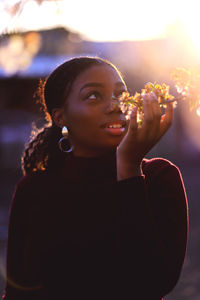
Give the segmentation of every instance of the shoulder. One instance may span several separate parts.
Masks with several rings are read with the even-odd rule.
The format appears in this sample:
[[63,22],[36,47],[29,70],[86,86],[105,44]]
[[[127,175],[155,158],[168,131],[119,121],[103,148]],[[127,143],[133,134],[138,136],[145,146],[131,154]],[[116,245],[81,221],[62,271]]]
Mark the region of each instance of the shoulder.
[[41,171],[37,172],[33,172],[22,177],[20,179],[17,183],[15,189],[14,196],[15,194],[22,195],[27,195],[31,198],[32,197],[37,195],[35,194],[43,193],[43,191],[50,190],[50,187],[53,186],[58,178],[57,173],[45,171]]
[[29,174],[25,175],[18,180],[16,187],[21,190],[22,189],[30,188],[32,186],[34,187],[36,183],[44,182],[47,177],[48,177],[48,173],[44,171],[45,172],[33,172]]
[[172,176],[172,177],[176,176],[180,177],[181,175],[179,168],[173,163],[170,161],[166,159],[158,157],[158,158],[147,159],[143,159],[142,164],[142,170],[145,176],[150,177],[154,177]]
[[26,210],[30,211],[34,207],[45,204],[51,197],[51,195],[55,195],[54,190],[53,190],[59,181],[58,176],[52,172],[40,171],[42,172],[34,172],[30,174],[24,176],[20,178],[15,187],[14,193],[13,193],[10,206],[12,210]]
[[[170,161],[162,158],[155,158],[151,159],[144,159],[142,168],[148,188],[155,194],[165,195],[165,199],[173,199],[174,202],[184,204],[184,208],[187,206],[186,201],[187,201],[185,187],[181,172],[177,166]],[[174,199],[178,199],[181,201],[174,201]]]
[[142,163],[142,167],[143,171],[145,171],[149,169],[154,169],[159,170],[167,168],[173,168],[178,169],[178,168],[175,164],[168,160],[163,158],[157,157],[158,158],[147,159],[143,159]]

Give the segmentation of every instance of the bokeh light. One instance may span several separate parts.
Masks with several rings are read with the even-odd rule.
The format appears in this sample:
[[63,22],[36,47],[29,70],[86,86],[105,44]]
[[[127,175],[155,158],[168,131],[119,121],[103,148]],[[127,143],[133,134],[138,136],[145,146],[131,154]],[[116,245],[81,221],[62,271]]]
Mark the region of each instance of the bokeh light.
[[18,71],[27,69],[30,65],[32,61],[32,59],[36,54],[39,50],[41,41],[40,34],[36,32],[29,32],[23,35],[12,35],[5,40],[2,44],[0,48],[0,65],[4,70],[7,74],[12,74]]
[[185,102],[181,107],[180,111],[182,119],[182,125],[183,123],[185,134],[186,132],[187,139],[191,141],[198,151],[200,151],[200,106],[192,111],[190,111],[187,104]]
[[200,118],[200,104],[196,111],[197,114]]

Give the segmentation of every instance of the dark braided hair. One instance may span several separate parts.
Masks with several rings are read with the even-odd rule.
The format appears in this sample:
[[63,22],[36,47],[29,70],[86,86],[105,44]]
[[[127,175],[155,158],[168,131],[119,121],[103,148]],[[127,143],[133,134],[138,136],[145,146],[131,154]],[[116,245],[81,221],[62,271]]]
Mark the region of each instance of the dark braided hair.
[[40,81],[37,93],[39,96],[39,102],[45,115],[45,118],[48,123],[40,130],[33,128],[30,141],[26,148],[22,157],[22,168],[24,175],[32,172],[43,171],[50,168],[54,168],[60,166],[65,159],[66,153],[61,152],[58,146],[58,140],[62,137],[61,130],[52,120],[52,109],[62,107],[70,92],[72,86],[76,78],[84,71],[94,65],[108,65],[115,69],[117,68],[107,60],[96,57],[78,57],[67,61],[62,64],[55,69],[44,82]]

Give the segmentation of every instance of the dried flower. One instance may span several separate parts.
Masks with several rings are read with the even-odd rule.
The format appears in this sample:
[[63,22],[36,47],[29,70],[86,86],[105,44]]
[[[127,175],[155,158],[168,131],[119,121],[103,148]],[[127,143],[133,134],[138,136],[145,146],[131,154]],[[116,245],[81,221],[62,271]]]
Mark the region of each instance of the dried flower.
[[138,112],[138,122],[141,122],[143,118],[143,94],[148,94],[152,92],[154,92],[158,99],[160,106],[165,107],[167,103],[168,102],[172,102],[174,98],[174,96],[170,95],[169,92],[169,86],[168,86],[164,83],[161,85],[155,82],[154,83],[148,82],[145,86],[141,91],[141,93],[136,92],[134,96],[130,96],[129,92],[124,92],[119,99],[119,105],[122,111],[126,116],[126,119],[129,119],[133,108],[135,106],[137,106]]
[[181,100],[185,100],[189,105],[191,111],[196,107],[199,112],[200,108],[200,75],[193,71],[182,68],[176,68],[172,73],[172,78],[175,82],[175,86],[179,95],[175,97],[169,93],[170,87],[164,83],[160,84],[156,82],[152,83],[150,82],[146,83],[144,89],[141,90],[141,93],[136,92],[134,96],[131,96],[128,92],[124,92],[118,99],[119,100],[118,104],[123,113],[126,115],[126,119],[130,119],[130,117],[133,107],[137,105],[138,115],[138,123],[141,123],[143,119],[143,95],[148,94],[152,92],[157,96],[159,105],[165,108],[167,103],[173,102],[175,107],[177,103]]

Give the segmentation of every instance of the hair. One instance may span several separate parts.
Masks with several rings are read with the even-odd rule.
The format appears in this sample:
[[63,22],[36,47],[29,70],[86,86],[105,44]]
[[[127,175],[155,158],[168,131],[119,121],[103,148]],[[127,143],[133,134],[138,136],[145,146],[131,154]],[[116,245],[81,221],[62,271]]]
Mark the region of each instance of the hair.
[[73,83],[80,74],[94,65],[108,65],[115,69],[119,73],[120,73],[114,65],[107,60],[97,57],[76,57],[65,62],[56,68],[47,78],[44,82],[41,79],[36,94],[40,99],[36,101],[41,105],[41,108],[44,112],[47,123],[42,129],[33,128],[29,143],[26,145],[25,150],[21,159],[23,175],[25,175],[33,172],[46,170],[50,168],[54,168],[61,166],[67,155],[61,151],[58,146],[58,141],[62,136],[61,129],[52,121],[52,110],[63,106],[71,90]]

